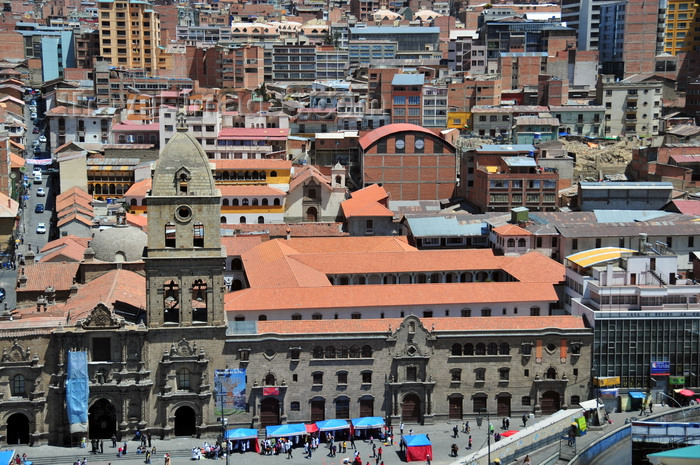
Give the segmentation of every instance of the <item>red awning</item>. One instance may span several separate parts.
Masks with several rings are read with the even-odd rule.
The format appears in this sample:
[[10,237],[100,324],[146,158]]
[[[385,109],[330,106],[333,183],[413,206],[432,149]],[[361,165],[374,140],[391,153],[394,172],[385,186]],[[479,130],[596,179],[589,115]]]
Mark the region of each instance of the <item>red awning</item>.
[[312,424],[306,424],[306,431],[309,433],[317,432],[318,430],[318,428],[316,424],[314,423],[310,423]]
[[514,430],[509,430],[502,433],[501,434],[502,437],[509,437],[519,432],[520,431]]
[[680,394],[687,397],[691,397],[695,395],[694,391],[687,389],[683,389],[679,391],[679,395]]

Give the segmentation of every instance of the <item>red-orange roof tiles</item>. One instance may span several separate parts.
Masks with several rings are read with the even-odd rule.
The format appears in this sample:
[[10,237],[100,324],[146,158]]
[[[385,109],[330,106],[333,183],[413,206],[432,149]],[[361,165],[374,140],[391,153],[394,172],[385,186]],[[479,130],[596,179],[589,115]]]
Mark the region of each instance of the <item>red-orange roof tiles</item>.
[[[562,329],[568,330],[587,329],[582,317],[563,315],[561,316],[524,316],[502,317],[471,317],[467,318],[445,317],[432,318],[422,320],[429,331],[438,332],[454,332],[515,331],[529,330]],[[344,333],[349,334],[366,333],[382,333],[386,334],[397,329],[405,319],[392,318],[388,319],[312,320],[257,321],[257,334],[329,334]]]
[[64,225],[73,221],[77,221],[87,226],[92,226],[92,220],[89,218],[75,212],[74,212],[64,217],[57,222],[57,227],[61,227]]
[[69,289],[73,283],[73,279],[76,275],[80,263],[71,263],[61,262],[59,263],[42,263],[34,264],[24,267],[24,274],[28,277],[26,287],[19,289],[19,291],[44,291],[47,287],[52,286],[58,291],[64,291]]
[[365,150],[375,142],[384,137],[395,133],[411,131],[416,132],[421,132],[435,137],[439,137],[433,132],[427,129],[417,125],[405,123],[396,123],[383,126],[372,131],[360,138],[359,143],[363,150]]
[[244,252],[260,244],[263,238],[261,235],[247,235],[245,236],[225,236],[221,238],[221,243],[225,248],[227,256],[239,256]]
[[494,232],[502,236],[531,236],[532,234],[531,232],[522,228],[517,225],[509,224],[505,224],[507,225],[500,226],[493,229]]
[[124,195],[126,197],[145,197],[148,191],[150,191],[152,186],[152,180],[150,177],[143,180],[137,182],[131,185]]
[[67,235],[55,240],[49,242],[41,249],[41,253],[45,253],[57,248],[62,247],[68,244],[68,243],[75,242],[79,244],[85,249],[90,241],[90,238],[85,238],[73,235]]
[[85,246],[75,241],[67,241],[64,245],[55,248],[40,259],[40,262],[55,262],[59,261],[74,262],[80,262],[84,257]]
[[329,237],[309,238],[293,237],[285,242],[298,253],[303,254],[333,253],[344,252],[388,252],[411,251],[419,251],[408,243],[406,236],[345,236],[343,237]]
[[330,286],[330,283],[324,274],[295,260],[289,259],[288,255],[295,252],[282,241],[268,241],[244,253],[242,257],[250,285],[254,287],[266,288],[275,287],[279,288],[286,287],[295,287],[302,286],[307,287]]
[[539,282],[556,283],[565,281],[565,266],[535,250],[521,256],[512,257],[504,263],[503,269],[515,278],[524,282]]
[[345,218],[350,218],[354,216],[371,217],[393,217],[393,212],[384,206],[381,202],[387,202],[388,195],[385,189],[377,184],[373,184],[350,194],[352,198],[345,200],[341,204]]
[[552,284],[545,283],[501,282],[480,282],[478,283],[445,283],[374,285],[357,285],[314,287],[286,287],[279,286],[271,288],[255,287],[226,294],[225,299],[225,307],[227,311],[253,311],[350,308],[415,306],[456,305],[532,302],[556,302],[559,298]]
[[139,215],[130,213],[126,213],[126,222],[130,225],[138,228],[144,231],[144,232],[148,232],[148,219],[146,215]]
[[329,179],[325,176],[313,165],[306,165],[302,167],[294,166],[294,177],[290,182],[289,189],[290,191],[310,178],[314,178],[320,185],[327,189],[331,189],[330,183]]

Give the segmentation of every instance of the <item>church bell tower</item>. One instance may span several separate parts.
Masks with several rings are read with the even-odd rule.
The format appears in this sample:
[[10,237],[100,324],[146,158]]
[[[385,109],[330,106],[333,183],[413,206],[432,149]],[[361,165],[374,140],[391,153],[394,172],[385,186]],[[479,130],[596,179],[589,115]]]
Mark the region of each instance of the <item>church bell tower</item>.
[[178,115],[177,131],[162,150],[152,176],[152,188],[147,197],[148,224],[149,228],[147,252],[144,256],[147,288],[147,323],[149,327],[224,326],[226,322],[223,299],[224,290],[223,273],[225,254],[222,250],[220,236],[220,191],[216,188],[209,159],[200,144],[188,133],[184,115]]

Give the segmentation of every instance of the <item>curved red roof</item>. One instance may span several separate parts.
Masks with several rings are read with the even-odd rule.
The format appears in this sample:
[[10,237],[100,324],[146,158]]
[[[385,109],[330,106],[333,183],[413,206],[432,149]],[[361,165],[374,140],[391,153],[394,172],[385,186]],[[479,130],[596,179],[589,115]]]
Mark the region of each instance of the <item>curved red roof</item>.
[[[439,138],[439,137],[436,133],[421,126],[407,123],[396,123],[383,126],[372,131],[360,138],[359,143],[363,150],[365,150],[376,141],[388,135],[403,132],[421,132]],[[445,141],[450,146],[449,142]]]

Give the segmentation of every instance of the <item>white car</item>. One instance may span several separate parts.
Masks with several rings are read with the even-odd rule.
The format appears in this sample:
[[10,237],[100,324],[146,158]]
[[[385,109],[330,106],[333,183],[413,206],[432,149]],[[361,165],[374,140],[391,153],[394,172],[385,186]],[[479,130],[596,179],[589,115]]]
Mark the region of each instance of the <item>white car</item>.
[[45,223],[38,223],[37,227],[36,228],[36,233],[41,234],[45,234],[46,232],[46,227]]
[[33,119],[37,119],[37,114],[36,112],[32,112],[30,115],[31,118]]
[[33,145],[32,143],[33,147],[33,148],[37,148],[40,147],[41,143],[39,140],[34,140]]
[[43,197],[47,194],[46,193],[44,188],[39,188],[36,193],[37,196],[39,197]]
[[47,142],[47,139],[45,135],[43,134],[41,135],[40,135],[39,139],[38,139],[40,143],[44,143]]

